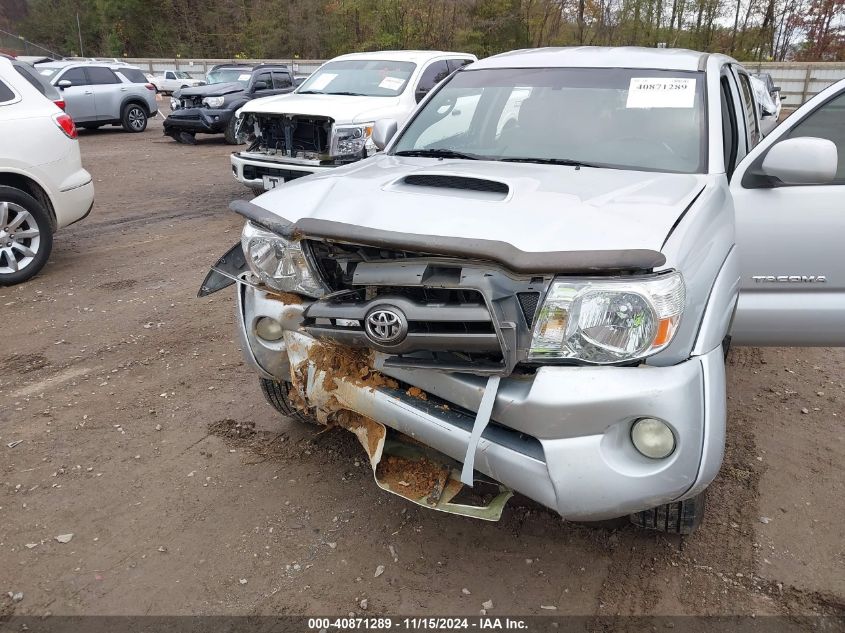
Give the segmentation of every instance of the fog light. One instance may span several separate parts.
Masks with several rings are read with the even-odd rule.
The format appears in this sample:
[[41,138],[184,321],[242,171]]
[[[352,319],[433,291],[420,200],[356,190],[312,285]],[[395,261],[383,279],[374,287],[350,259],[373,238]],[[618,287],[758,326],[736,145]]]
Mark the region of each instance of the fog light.
[[262,317],[256,322],[255,329],[256,334],[261,338],[268,341],[277,341],[283,338],[284,331],[280,323],[275,319],[267,317]]
[[657,459],[668,457],[675,450],[675,438],[673,432],[666,423],[661,420],[653,418],[641,418],[635,422],[631,430],[631,440],[637,450],[646,457]]

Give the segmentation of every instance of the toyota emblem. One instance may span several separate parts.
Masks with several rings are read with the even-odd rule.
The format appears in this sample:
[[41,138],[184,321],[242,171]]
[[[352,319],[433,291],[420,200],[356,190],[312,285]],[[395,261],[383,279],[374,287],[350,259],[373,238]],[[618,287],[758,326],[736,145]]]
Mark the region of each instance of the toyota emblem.
[[376,344],[384,346],[390,346],[395,345],[403,341],[407,335],[408,329],[407,321],[403,313],[396,308],[376,308],[369,313],[365,320],[365,328],[368,338]]

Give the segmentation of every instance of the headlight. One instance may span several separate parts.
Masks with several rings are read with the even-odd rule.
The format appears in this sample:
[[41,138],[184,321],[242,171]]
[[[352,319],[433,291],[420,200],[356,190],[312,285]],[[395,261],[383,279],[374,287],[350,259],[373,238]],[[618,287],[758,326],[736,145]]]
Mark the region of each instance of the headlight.
[[224,101],[224,97],[220,96],[221,97],[206,97],[201,100],[203,104],[210,108],[218,108],[223,106]]
[[180,101],[174,97],[171,97],[170,102],[171,111],[172,110],[176,110],[180,108]]
[[371,144],[370,141],[374,123],[359,124],[361,125],[335,127],[333,131],[332,156],[345,156],[361,154],[365,148],[369,149]]
[[659,351],[669,344],[677,330],[685,303],[685,288],[681,274],[674,272],[654,277],[613,281],[597,279],[580,281],[556,280],[552,283],[535,325],[529,356],[530,360],[553,359],[573,359],[595,364],[610,364],[643,358]]
[[292,242],[247,222],[244,227],[241,241],[247,264],[255,275],[268,287],[280,292],[296,292],[312,297],[319,297],[326,293],[326,289],[310,268],[299,242]]

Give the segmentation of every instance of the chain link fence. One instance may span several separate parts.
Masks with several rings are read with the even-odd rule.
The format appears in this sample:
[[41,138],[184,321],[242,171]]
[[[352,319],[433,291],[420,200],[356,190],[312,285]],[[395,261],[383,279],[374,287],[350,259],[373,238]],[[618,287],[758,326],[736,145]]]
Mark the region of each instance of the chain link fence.
[[42,56],[60,59],[61,55],[47,48],[28,40],[21,36],[16,35],[7,31],[0,29],[0,52],[16,56]]

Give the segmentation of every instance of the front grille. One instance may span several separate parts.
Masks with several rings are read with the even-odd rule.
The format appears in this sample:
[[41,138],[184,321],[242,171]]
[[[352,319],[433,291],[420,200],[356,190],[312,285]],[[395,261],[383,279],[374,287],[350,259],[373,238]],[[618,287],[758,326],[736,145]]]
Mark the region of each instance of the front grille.
[[328,156],[330,148],[330,136],[333,120],[323,117],[295,116],[274,116],[254,115],[257,120],[261,133],[250,146],[248,151],[264,151],[272,154],[276,153],[291,156],[296,156],[300,153],[317,156]]
[[[434,256],[430,254],[308,239],[302,241],[304,251],[332,293],[315,302],[306,310],[304,326],[312,335],[356,347],[367,347],[389,354],[384,366],[411,368],[435,368],[444,371],[508,375],[519,362],[526,360],[531,338],[531,329],[540,301],[552,279],[552,275],[524,277],[505,272],[496,265]],[[397,308],[407,323],[407,337],[389,345],[381,345],[366,330],[366,319],[373,311]]]
[[181,108],[190,108],[201,107],[202,103],[202,97],[185,97],[180,99],[180,104]]
[[536,292],[521,292],[516,294],[526,322],[529,327],[533,325],[533,322],[536,315],[540,297],[540,293]]
[[483,179],[469,177],[433,174],[418,174],[405,177],[403,181],[405,184],[414,186],[444,188],[467,190],[501,194],[505,195],[509,193],[509,188],[505,183]]

